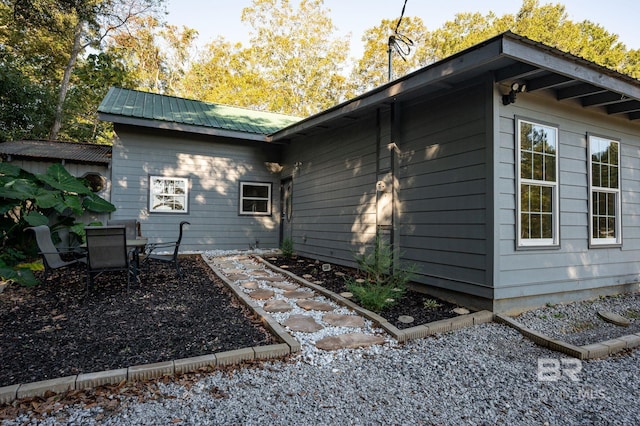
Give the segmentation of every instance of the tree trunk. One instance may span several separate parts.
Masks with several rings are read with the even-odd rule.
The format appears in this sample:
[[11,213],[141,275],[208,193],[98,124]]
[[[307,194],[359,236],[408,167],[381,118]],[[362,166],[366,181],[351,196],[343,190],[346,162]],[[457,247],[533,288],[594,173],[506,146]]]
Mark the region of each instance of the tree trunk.
[[49,134],[49,140],[56,140],[62,124],[63,108],[69,86],[71,75],[79,54],[82,49],[81,42],[83,30],[83,21],[79,20],[74,30],[74,42],[68,63],[65,68],[63,78],[60,87],[55,113],[54,121]]

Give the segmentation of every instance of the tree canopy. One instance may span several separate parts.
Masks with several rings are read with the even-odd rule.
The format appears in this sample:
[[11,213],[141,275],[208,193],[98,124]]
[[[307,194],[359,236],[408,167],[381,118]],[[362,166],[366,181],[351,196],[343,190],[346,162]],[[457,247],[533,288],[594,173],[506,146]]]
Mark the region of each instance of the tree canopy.
[[508,30],[640,79],[640,50],[627,49],[618,36],[593,21],[572,22],[562,4],[540,4],[539,0],[523,0],[518,13],[499,16],[494,13],[461,12],[438,28],[428,29],[419,17],[388,18],[366,31],[362,39],[364,50],[360,58],[349,60],[349,39],[339,35],[322,0],[256,0],[242,12],[241,21],[251,27],[248,46],[225,39],[222,35],[212,39],[201,51],[196,48],[198,34],[195,29],[174,26],[162,20],[163,0],[0,0],[0,140],[23,138],[51,138],[108,143],[112,136],[110,125],[97,121],[97,107],[111,85],[307,117],[388,81],[389,36],[398,42],[392,53],[392,78],[397,78]]

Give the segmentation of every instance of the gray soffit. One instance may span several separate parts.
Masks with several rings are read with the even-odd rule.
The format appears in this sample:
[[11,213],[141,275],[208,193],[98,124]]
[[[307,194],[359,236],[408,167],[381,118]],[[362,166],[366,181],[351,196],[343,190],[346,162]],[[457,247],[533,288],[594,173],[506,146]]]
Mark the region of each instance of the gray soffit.
[[293,124],[270,135],[273,141],[285,140],[296,136],[314,133],[330,127],[338,126],[345,120],[357,119],[373,109],[399,101],[410,100],[417,97],[436,96],[492,75],[495,82],[509,87],[513,81],[527,85],[527,92],[550,91],[559,102],[567,101],[578,102],[585,108],[597,108],[604,114],[620,116],[629,120],[640,120],[640,81],[575,56],[515,34],[508,32],[499,35],[459,53],[421,69],[341,104]]

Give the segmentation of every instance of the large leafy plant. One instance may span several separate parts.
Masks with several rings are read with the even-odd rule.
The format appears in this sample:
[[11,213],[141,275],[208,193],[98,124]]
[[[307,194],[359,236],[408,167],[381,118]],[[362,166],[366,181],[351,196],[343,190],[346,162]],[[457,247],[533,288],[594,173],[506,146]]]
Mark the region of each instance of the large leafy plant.
[[31,235],[23,231],[30,226],[49,225],[55,240],[60,241],[60,231],[66,229],[70,238],[79,243],[84,239],[84,223],[75,222],[77,218],[83,215],[86,211],[98,213],[112,212],[116,209],[114,205],[92,192],[88,184],[84,179],[74,177],[60,164],[51,165],[44,174],[33,174],[9,163],[0,163],[0,234],[2,246],[0,257],[0,277],[24,283],[32,282],[32,275],[27,268],[16,268],[19,263],[36,255],[37,248]]

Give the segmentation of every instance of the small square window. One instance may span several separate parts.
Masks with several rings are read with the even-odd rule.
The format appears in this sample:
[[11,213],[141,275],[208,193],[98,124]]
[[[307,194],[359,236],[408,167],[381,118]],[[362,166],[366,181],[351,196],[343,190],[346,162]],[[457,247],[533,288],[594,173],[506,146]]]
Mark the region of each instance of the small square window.
[[271,215],[271,205],[272,183],[242,182],[240,184],[240,215]]
[[188,213],[188,201],[189,181],[187,178],[150,176],[149,213]]

